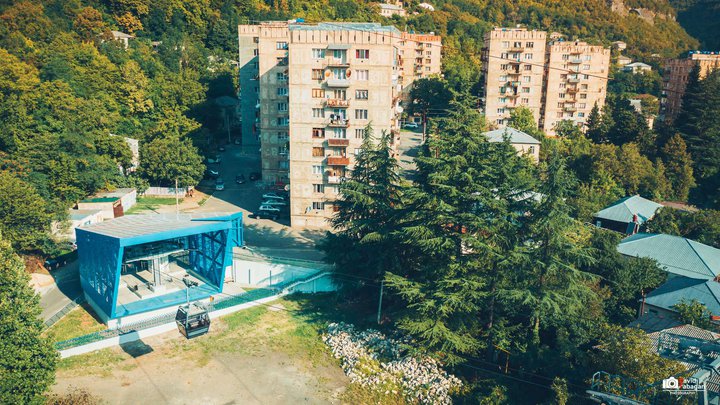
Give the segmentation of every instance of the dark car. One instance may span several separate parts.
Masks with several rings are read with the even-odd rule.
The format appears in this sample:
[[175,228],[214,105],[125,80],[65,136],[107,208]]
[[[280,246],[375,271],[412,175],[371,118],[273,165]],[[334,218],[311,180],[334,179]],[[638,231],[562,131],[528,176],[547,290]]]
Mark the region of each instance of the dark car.
[[206,176],[210,178],[218,178],[220,174],[219,171],[219,169],[215,168],[208,167],[206,172]]
[[45,261],[44,266],[47,270],[54,270],[66,264],[66,260],[62,259],[54,259],[52,258]]
[[257,172],[251,172],[249,176],[250,181],[256,181],[261,179],[261,173]]
[[271,211],[259,210],[253,216],[257,219],[268,219],[275,220],[277,219],[279,214]]
[[245,176],[242,174],[238,174],[235,178],[236,183],[239,184],[244,184],[246,181]]
[[223,146],[221,146],[217,149],[221,152],[223,152],[227,149]]

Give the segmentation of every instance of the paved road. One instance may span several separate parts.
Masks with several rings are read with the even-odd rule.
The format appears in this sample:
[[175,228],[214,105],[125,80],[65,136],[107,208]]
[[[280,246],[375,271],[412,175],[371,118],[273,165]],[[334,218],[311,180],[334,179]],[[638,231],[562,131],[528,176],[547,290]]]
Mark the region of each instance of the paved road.
[[422,143],[422,133],[408,130],[401,130],[401,141],[398,149],[399,155],[400,153],[399,161],[401,169],[401,173],[407,180],[413,180],[415,174],[416,166],[413,159],[419,155],[419,154]]
[[83,294],[80,284],[78,269],[78,261],[74,261],[63,267],[52,272],[52,275],[55,279],[56,285],[50,288],[42,293],[40,303],[42,310],[42,320],[46,321],[60,311],[73,300]]

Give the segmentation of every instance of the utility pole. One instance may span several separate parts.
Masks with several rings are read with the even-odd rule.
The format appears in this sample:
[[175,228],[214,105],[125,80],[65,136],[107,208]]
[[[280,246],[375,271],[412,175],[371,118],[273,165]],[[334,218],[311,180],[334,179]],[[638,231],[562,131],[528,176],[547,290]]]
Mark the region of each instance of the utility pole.
[[380,324],[381,318],[381,310],[383,294],[384,286],[384,280],[381,280],[380,291],[378,307],[377,320],[378,325]]
[[427,111],[423,111],[423,120],[422,139],[422,143],[424,143],[426,139],[427,120]]
[[178,179],[176,176],[175,183],[175,188],[176,206],[176,219],[179,219],[179,205],[178,186]]

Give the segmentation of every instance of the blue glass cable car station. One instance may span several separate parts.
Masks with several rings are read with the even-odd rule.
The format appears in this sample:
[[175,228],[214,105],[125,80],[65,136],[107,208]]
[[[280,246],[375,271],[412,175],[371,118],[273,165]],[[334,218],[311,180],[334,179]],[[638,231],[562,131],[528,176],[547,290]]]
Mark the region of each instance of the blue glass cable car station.
[[[242,213],[170,214],[130,215],[76,229],[77,243],[80,267],[80,281],[87,301],[103,321],[109,324],[116,324],[118,319],[180,305],[186,301],[186,292],[191,301],[200,300],[222,292],[226,268],[232,264],[232,249],[243,245],[243,232]],[[187,289],[184,279],[196,282],[197,286]]]

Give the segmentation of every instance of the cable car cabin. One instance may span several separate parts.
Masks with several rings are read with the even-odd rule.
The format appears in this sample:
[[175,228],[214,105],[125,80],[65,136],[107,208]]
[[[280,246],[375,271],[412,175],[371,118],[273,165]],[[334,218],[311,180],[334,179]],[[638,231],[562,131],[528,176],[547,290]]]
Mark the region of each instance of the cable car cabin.
[[176,322],[180,333],[188,339],[202,335],[208,332],[211,322],[206,308],[202,304],[194,303],[193,304],[180,306],[176,314]]

